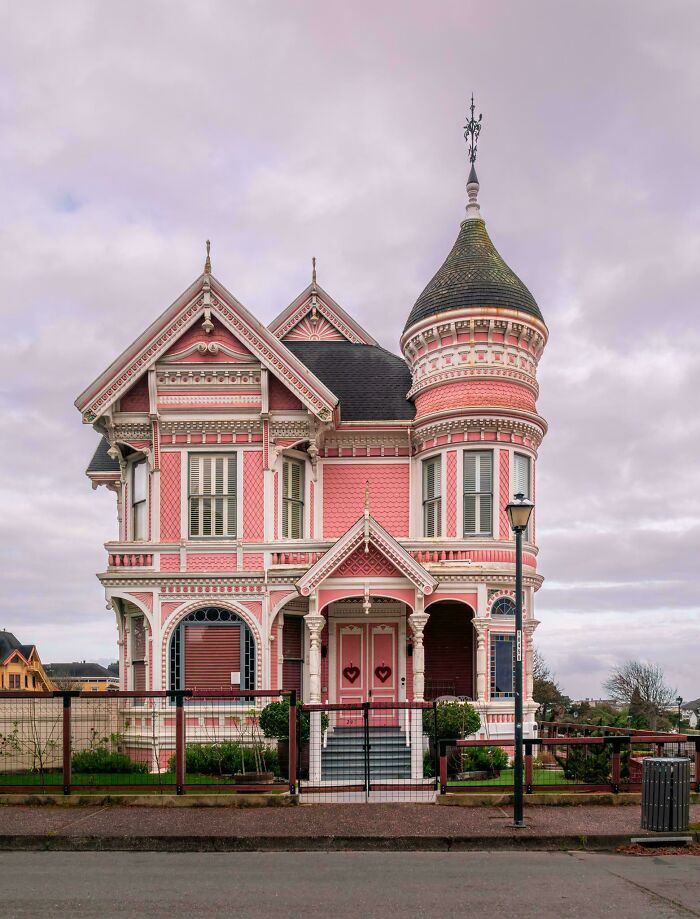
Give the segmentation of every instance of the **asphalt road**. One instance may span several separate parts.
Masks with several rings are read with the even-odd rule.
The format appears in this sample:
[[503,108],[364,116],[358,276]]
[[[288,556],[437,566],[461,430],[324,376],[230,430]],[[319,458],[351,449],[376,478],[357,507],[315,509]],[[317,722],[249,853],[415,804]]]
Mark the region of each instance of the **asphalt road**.
[[518,915],[518,919],[614,916],[618,919],[700,917],[700,858],[689,856],[659,856],[639,858],[601,854],[513,852],[473,853],[235,853],[16,852],[0,854],[1,901],[0,914],[3,918],[56,916],[87,917],[235,916],[258,917],[359,917],[434,916],[438,917]]

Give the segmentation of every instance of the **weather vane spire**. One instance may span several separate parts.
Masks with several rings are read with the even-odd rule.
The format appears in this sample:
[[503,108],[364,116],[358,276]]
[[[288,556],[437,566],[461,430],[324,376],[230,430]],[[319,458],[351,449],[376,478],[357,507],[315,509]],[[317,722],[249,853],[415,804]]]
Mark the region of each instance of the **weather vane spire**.
[[481,129],[482,116],[481,112],[476,120],[474,116],[475,110],[474,97],[472,92],[470,110],[470,117],[464,128],[464,136],[468,146],[469,163],[474,164],[477,156],[477,144]]
[[204,268],[204,272],[208,274],[211,273],[212,268],[211,264],[210,253],[210,247],[211,245],[210,240],[206,239],[206,256]]

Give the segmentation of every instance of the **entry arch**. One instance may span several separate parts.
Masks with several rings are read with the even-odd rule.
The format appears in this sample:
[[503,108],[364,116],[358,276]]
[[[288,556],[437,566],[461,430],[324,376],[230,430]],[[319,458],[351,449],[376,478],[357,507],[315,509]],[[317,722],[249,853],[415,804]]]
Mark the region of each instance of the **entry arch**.
[[473,607],[464,601],[450,598],[436,600],[425,607],[430,616],[424,630],[423,640],[425,656],[425,697],[427,701],[443,696],[460,696],[471,700],[475,699],[475,646],[473,622],[475,611]]

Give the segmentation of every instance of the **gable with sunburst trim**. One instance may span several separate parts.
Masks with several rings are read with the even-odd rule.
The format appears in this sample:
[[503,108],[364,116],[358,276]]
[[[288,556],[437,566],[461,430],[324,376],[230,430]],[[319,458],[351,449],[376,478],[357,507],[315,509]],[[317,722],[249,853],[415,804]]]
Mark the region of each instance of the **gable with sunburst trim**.
[[355,344],[377,345],[377,343],[326,291],[317,284],[312,283],[270,324],[269,329],[281,341],[348,341]]
[[397,574],[406,578],[425,595],[433,593],[439,582],[370,515],[366,513],[320,557],[297,582],[297,588],[302,596],[309,596],[326,578],[344,576],[363,576],[363,565],[358,563],[358,552],[366,554],[368,563],[378,567],[380,557],[384,559],[381,566],[385,572],[394,569]]

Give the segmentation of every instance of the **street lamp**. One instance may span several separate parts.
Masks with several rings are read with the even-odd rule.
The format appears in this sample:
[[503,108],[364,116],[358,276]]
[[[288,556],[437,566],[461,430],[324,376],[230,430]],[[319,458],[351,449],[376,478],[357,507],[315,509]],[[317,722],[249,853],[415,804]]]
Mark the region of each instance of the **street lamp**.
[[514,696],[515,700],[515,743],[514,766],[514,827],[524,827],[523,810],[523,676],[522,643],[523,612],[522,607],[522,542],[523,534],[527,528],[534,505],[531,501],[527,500],[523,493],[518,493],[506,507],[511,527],[515,535],[515,629],[516,647]]
[[[682,716],[681,711],[681,707],[683,699],[680,695],[676,698],[676,702],[678,707],[678,732],[680,736],[681,730],[681,722]],[[681,756],[681,743],[679,739],[678,746],[678,755]]]

